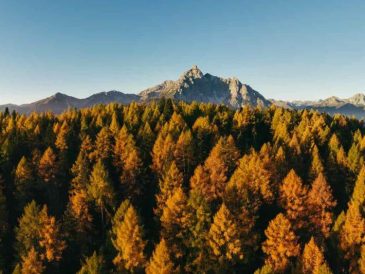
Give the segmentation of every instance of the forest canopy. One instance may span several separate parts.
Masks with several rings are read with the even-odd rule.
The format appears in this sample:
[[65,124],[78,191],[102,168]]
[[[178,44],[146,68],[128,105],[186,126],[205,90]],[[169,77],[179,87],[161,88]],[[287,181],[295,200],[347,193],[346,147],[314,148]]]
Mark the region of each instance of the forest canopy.
[[49,113],[35,113],[23,115],[6,111],[0,114],[0,269],[5,273],[125,273],[257,273],[365,273],[365,129],[363,121],[339,115],[331,116],[310,110],[294,111],[273,106],[263,109],[246,107],[238,110],[233,110],[224,106],[194,102],[190,103],[162,99],[148,104],[100,105],[81,110],[71,109],[60,115]]

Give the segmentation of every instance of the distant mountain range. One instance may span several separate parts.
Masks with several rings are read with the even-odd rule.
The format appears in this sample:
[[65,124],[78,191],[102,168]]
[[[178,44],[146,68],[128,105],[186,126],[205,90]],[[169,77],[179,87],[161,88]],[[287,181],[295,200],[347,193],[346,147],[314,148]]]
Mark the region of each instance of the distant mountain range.
[[113,102],[124,104],[132,102],[147,102],[151,100],[162,98],[168,98],[190,102],[192,101],[207,102],[226,105],[233,108],[239,108],[246,105],[266,107],[272,104],[293,109],[313,109],[331,114],[339,113],[350,116],[354,116],[361,119],[365,117],[365,95],[359,93],[347,99],[341,99],[337,97],[331,97],[323,100],[315,101],[281,101],[273,99],[269,100],[248,85],[242,83],[236,78],[221,78],[207,73],[203,74],[197,66],[193,67],[181,75],[177,81],[167,80],[160,84],[142,91],[138,94],[133,94],[116,91],[103,92],[95,94],[83,99],[76,98],[62,93],[57,93],[49,97],[32,103],[20,105],[9,104],[5,105],[0,105],[0,111],[4,111],[6,107],[11,111],[15,110],[20,113],[42,112],[51,111],[55,113],[61,113],[70,108],[84,108],[99,104],[107,104]]

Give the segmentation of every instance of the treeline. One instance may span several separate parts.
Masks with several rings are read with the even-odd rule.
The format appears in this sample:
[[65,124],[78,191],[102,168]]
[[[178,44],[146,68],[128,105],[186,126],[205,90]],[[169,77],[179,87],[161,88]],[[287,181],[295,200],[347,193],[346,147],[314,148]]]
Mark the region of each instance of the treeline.
[[365,273],[365,129],[362,121],[342,116],[331,116],[313,111],[295,111],[274,107],[263,109],[244,108],[236,111],[219,105],[162,100],[148,104],[109,105],[80,110],[70,110],[58,116],[49,113],[22,115],[6,111],[0,114],[0,268],[5,273],[130,273],[164,274],[173,273]]

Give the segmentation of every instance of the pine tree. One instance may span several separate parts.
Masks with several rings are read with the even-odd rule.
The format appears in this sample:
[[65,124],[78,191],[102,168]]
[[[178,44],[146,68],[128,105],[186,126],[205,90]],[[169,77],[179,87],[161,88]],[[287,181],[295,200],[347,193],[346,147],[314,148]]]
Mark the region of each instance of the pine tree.
[[113,241],[114,245],[119,254],[114,258],[113,263],[120,269],[126,268],[129,271],[133,272],[139,269],[142,269],[145,263],[145,258],[144,253],[145,243],[142,238],[142,229],[136,212],[133,206],[129,206],[125,214],[123,222],[117,225],[115,229],[116,233],[116,237]]
[[298,239],[293,230],[290,222],[283,214],[279,213],[269,224],[268,228],[265,231],[266,239],[262,246],[263,252],[267,255],[265,263],[270,266],[275,272],[281,272],[285,271],[288,267],[290,262],[290,258],[298,256],[300,251],[300,247],[298,243]]
[[28,252],[26,256],[22,256],[21,270],[21,274],[40,274],[44,272],[45,268],[42,261],[34,248],[31,248],[29,252]]
[[156,204],[155,214],[160,217],[165,206],[167,200],[172,196],[174,191],[179,187],[182,187],[183,183],[183,176],[182,174],[175,163],[175,161],[173,161],[170,166],[166,173],[163,175],[159,182],[159,191],[156,196]]
[[307,223],[306,219],[307,215],[306,200],[307,202],[308,193],[307,189],[303,184],[301,178],[297,175],[293,169],[292,169],[285,178],[280,188],[280,199],[282,207],[285,209],[286,216],[292,223],[295,230],[302,229],[306,227]]
[[241,248],[241,246],[239,230],[235,222],[233,217],[225,205],[226,204],[222,204],[215,216],[208,235],[208,241],[211,248],[212,254],[214,259],[218,264],[218,269],[227,269],[230,263],[233,263],[244,259],[244,255]]
[[317,235],[323,235],[326,239],[329,235],[330,231],[333,221],[333,210],[336,205],[336,201],[334,199],[332,195],[331,189],[322,173],[320,173],[313,183],[311,188],[308,194],[308,206],[307,210],[310,212],[308,215],[311,223],[310,230]]
[[168,248],[164,239],[161,239],[160,243],[157,245],[149,262],[148,265],[145,270],[147,274],[169,274],[176,273],[176,270],[174,265],[171,259],[170,252]]

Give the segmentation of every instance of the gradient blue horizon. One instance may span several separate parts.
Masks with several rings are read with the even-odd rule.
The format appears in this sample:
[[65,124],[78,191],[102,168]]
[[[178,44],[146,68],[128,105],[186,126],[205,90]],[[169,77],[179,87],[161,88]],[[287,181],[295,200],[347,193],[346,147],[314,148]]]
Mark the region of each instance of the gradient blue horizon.
[[177,79],[180,74],[195,64],[205,73],[226,77],[235,77],[248,84],[268,98],[289,100],[300,99],[317,99],[332,96],[347,97],[365,90],[364,66],[365,62],[365,1],[313,1],[262,0],[232,1],[193,0],[187,1],[123,1],[65,0],[61,1],[29,0],[10,1],[0,0],[0,104],[9,103],[21,104],[33,101],[60,92],[82,98],[97,92],[112,90],[135,93],[168,79]]

